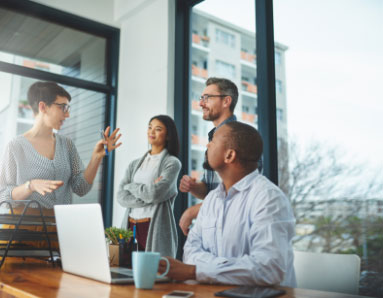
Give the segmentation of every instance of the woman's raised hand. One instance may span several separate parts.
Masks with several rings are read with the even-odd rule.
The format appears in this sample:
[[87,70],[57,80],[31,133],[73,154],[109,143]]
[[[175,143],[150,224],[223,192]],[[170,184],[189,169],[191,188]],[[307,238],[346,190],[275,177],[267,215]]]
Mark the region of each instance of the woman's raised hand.
[[121,142],[117,143],[121,136],[122,135],[118,133],[120,129],[119,128],[115,129],[109,136],[110,130],[110,126],[108,126],[105,131],[104,133],[103,131],[104,140],[99,141],[96,145],[95,152],[100,153],[104,156],[106,153],[104,149],[104,145],[106,145],[108,153],[109,152],[111,152],[123,144]]

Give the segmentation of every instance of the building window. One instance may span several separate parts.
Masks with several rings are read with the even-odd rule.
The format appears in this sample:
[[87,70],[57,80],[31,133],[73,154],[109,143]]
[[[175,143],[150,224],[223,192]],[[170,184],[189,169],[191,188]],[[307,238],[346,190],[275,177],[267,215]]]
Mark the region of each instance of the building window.
[[280,65],[281,63],[281,53],[277,51],[275,53],[275,65]]
[[276,89],[277,93],[282,93],[283,91],[282,81],[277,79],[276,82]]
[[191,168],[192,170],[196,170],[197,168],[197,163],[196,159],[192,159],[191,162]]
[[231,64],[218,60],[216,60],[216,73],[220,76],[231,79],[231,80],[235,80],[236,73],[235,72],[235,66]]
[[198,135],[198,126],[196,125],[192,125],[192,134],[197,135]]
[[242,105],[242,111],[246,113],[249,113],[249,107],[245,105]]
[[279,108],[277,108],[276,112],[277,118],[279,121],[283,121],[283,109]]
[[222,30],[218,28],[216,28],[216,42],[219,43],[226,45],[232,48],[235,48],[235,35],[232,34]]

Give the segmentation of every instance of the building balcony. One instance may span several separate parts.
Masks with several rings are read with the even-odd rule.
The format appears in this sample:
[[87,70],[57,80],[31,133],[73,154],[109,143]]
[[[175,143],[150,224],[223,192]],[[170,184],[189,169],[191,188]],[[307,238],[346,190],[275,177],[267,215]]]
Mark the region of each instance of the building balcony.
[[252,63],[253,64],[257,63],[256,62],[256,55],[244,52],[245,51],[241,51],[241,56],[240,54],[241,60]]
[[21,118],[28,119],[32,121],[33,123],[33,112],[31,107],[29,104],[22,102],[20,102],[18,106],[18,117]]
[[205,56],[209,54],[210,50],[209,45],[210,38],[206,36],[201,36],[197,34],[193,33],[192,36],[192,48],[198,51],[201,56],[201,53]]
[[46,70],[44,71],[49,71],[50,67],[49,64],[44,63],[36,61],[26,60],[23,61],[23,66],[30,68],[37,69]]
[[199,105],[199,101],[195,100],[192,100],[192,110],[196,111],[201,112],[202,110],[201,106]]
[[242,81],[241,83],[242,87],[242,90],[245,91],[255,94],[257,94],[257,85],[252,84],[246,81]]
[[207,137],[203,137],[193,134],[192,135],[192,143],[193,145],[197,145],[205,147],[208,143],[208,139]]
[[192,43],[205,47],[209,47],[208,46],[210,39],[208,36],[203,36],[193,33],[192,36]]
[[205,79],[207,79],[208,78],[208,74],[207,69],[200,68],[194,65],[192,65],[192,75],[198,77]]
[[256,123],[257,119],[257,115],[255,114],[248,113],[244,112],[242,112],[242,120],[243,120],[250,123]]
[[190,175],[191,177],[197,179],[195,180],[200,180],[202,177],[203,173],[199,171],[193,170],[192,170]]

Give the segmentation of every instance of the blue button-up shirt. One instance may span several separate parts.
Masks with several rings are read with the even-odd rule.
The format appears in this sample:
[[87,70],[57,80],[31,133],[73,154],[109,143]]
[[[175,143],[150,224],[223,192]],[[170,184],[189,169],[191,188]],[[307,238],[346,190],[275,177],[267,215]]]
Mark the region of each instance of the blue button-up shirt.
[[184,248],[184,263],[196,265],[196,279],[201,282],[243,285],[262,285],[279,284],[283,286],[296,287],[296,282],[293,264],[293,254],[292,239],[295,233],[295,220],[290,202],[279,188],[256,170],[243,178],[231,187],[227,194],[222,183],[207,195],[199,212],[196,222],[188,235]]

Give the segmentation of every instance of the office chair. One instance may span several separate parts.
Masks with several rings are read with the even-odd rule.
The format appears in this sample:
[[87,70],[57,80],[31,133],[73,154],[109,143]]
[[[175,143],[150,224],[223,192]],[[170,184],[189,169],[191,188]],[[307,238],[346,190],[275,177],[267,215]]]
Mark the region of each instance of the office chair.
[[360,260],[359,256],[352,254],[339,254],[317,253],[294,251],[294,264],[297,281],[297,287],[316,290],[327,291],[351,294],[358,294],[360,271]]

